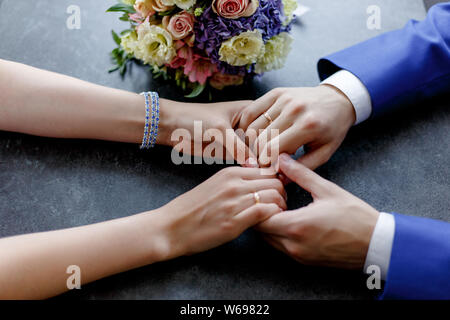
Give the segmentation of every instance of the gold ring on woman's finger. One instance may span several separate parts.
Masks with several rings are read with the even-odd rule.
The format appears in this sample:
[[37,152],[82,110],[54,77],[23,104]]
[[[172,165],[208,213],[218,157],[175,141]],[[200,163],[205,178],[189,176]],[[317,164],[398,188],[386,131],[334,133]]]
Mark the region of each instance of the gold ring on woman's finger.
[[255,192],[254,191],[253,196],[255,200],[255,203],[258,204],[260,203],[260,197],[258,193],[259,192]]

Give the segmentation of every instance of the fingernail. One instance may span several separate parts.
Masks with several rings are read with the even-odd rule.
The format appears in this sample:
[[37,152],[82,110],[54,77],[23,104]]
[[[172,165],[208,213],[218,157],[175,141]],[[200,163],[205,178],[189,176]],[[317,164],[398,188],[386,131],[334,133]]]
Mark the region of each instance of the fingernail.
[[247,167],[253,168],[257,168],[258,167],[258,163],[256,159],[250,157],[246,160],[245,165]]
[[290,156],[285,153],[281,154],[279,157],[279,161],[281,162],[288,163],[292,160]]

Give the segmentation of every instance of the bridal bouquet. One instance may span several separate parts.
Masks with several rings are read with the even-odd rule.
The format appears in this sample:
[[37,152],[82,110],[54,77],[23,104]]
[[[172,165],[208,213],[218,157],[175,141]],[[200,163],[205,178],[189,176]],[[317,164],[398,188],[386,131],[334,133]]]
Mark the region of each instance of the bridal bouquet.
[[113,37],[118,46],[111,54],[115,65],[111,72],[118,70],[124,75],[129,61],[135,59],[150,66],[155,78],[161,76],[167,79],[172,79],[184,90],[192,91],[187,97],[196,97],[208,86],[220,90],[227,86],[242,84],[256,75],[282,67],[291,48],[292,38],[289,34],[298,0],[123,0],[110,8],[107,12],[122,12],[121,20],[130,22],[131,28],[118,34],[113,31]]

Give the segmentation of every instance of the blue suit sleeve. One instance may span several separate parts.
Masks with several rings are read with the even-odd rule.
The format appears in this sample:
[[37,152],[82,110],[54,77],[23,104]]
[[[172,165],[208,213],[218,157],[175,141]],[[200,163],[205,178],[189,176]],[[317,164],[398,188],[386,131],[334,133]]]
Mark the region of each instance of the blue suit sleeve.
[[431,8],[426,19],[420,22],[412,20],[402,29],[386,33],[319,60],[318,67],[319,75],[322,80],[341,69],[348,70],[360,79],[368,89],[372,100],[372,116],[376,116],[384,113],[397,106],[406,105],[446,92],[450,92],[450,1]]
[[450,223],[430,219],[394,214],[395,220],[395,232],[389,268],[385,285],[384,291],[380,298],[385,299],[450,299]]

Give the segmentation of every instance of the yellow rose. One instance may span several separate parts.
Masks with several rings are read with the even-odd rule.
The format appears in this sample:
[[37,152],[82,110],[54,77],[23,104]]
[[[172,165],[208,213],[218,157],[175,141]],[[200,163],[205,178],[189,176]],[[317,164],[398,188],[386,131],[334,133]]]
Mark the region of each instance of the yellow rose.
[[261,33],[257,30],[244,32],[224,42],[219,50],[220,60],[226,62],[231,65],[236,66],[243,66],[254,63],[258,60],[258,58],[264,54],[264,44]]

